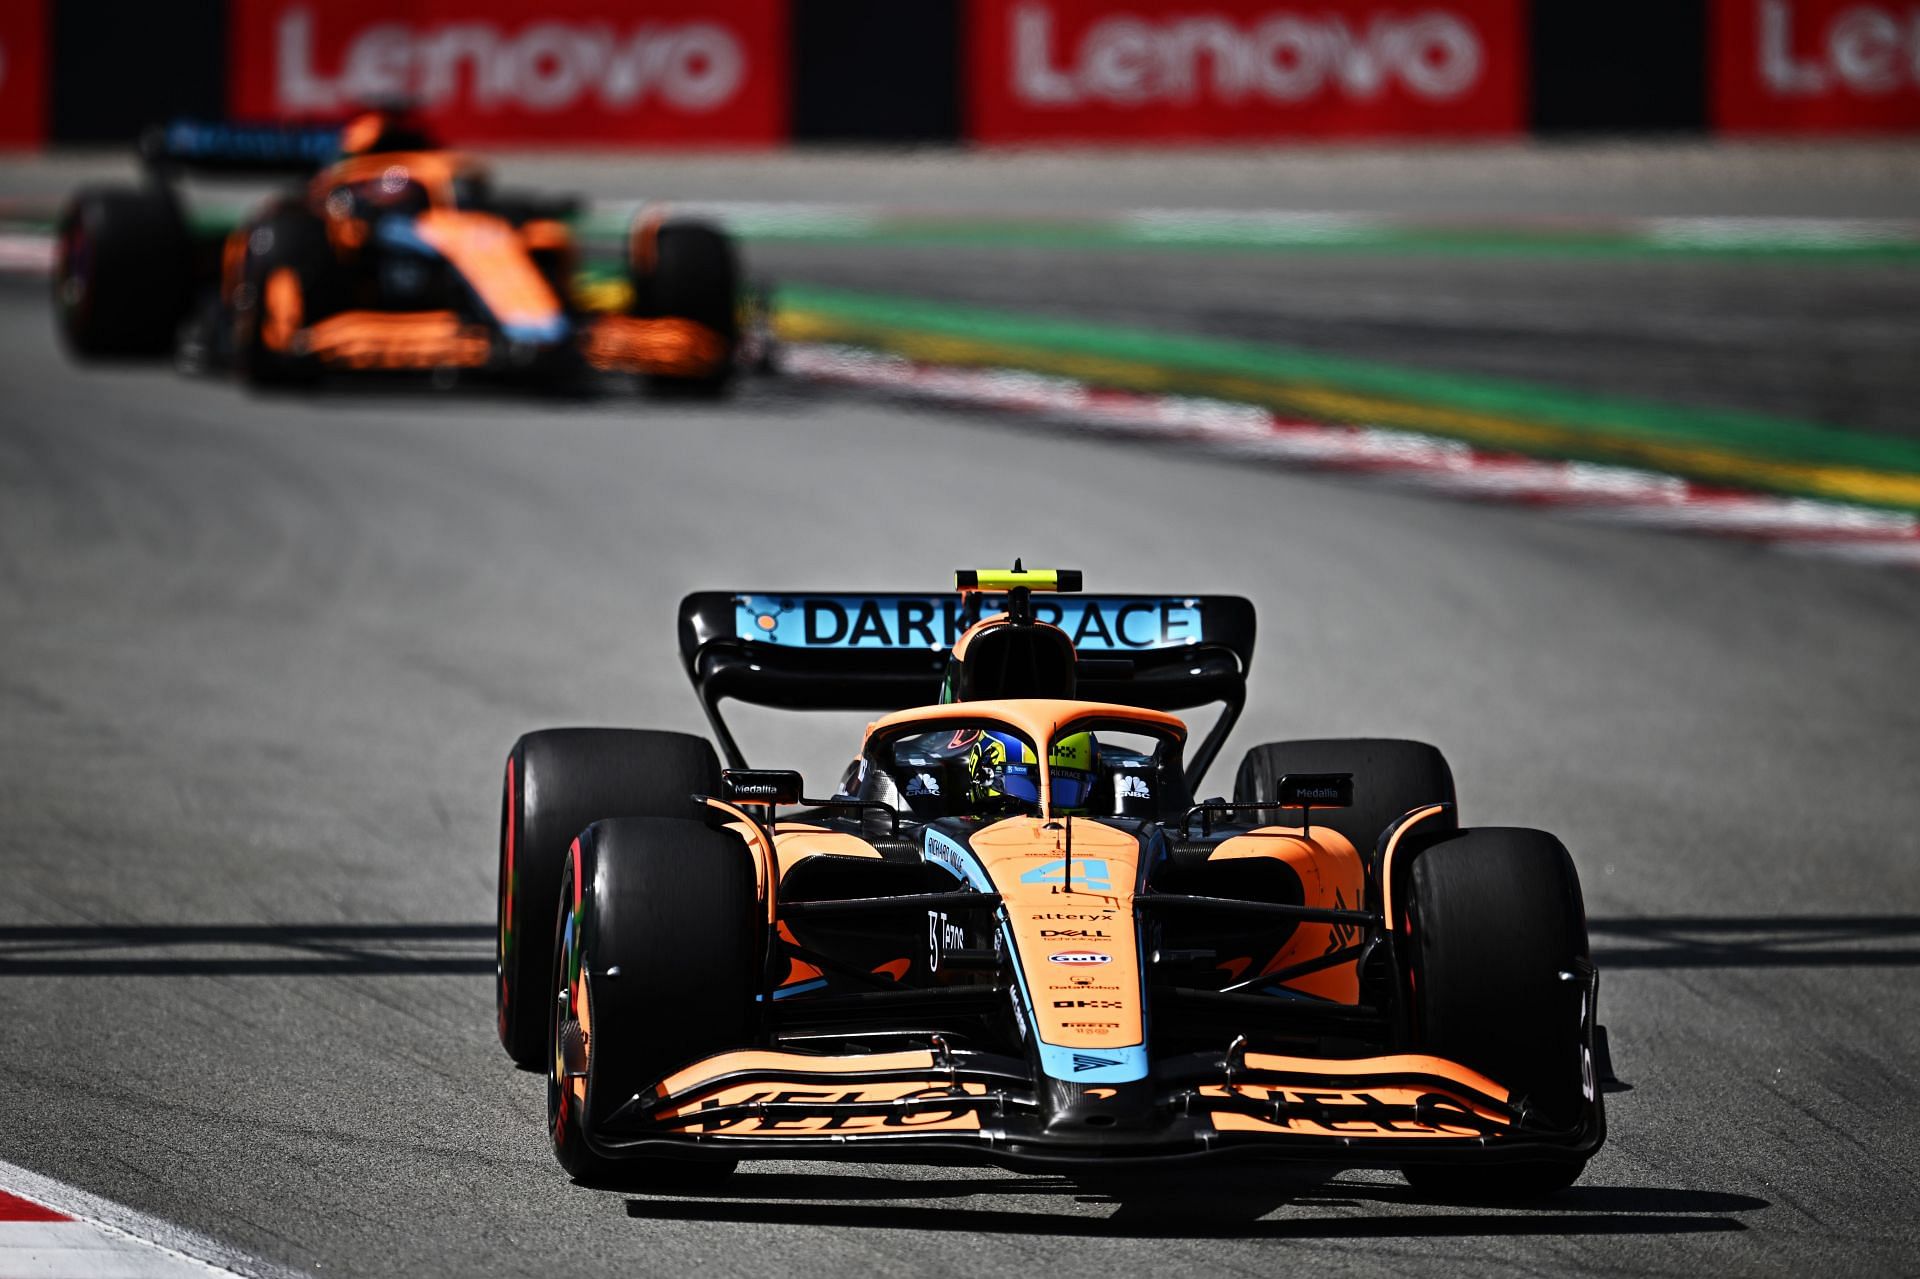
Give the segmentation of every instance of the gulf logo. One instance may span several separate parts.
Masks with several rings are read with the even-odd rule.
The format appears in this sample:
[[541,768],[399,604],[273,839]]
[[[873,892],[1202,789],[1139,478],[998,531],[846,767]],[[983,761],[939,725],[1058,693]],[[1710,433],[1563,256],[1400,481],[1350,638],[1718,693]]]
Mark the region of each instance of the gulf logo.
[[1049,956],[1050,963],[1072,966],[1082,966],[1103,965],[1111,962],[1111,956],[1103,953],[1084,951],[1057,952]]

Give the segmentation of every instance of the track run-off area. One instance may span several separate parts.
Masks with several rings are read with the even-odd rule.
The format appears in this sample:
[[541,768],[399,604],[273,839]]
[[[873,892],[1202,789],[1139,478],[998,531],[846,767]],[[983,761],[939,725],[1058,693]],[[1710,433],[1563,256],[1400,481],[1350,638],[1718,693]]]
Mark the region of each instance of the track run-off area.
[[[1163,1274],[1910,1273],[1920,1234],[1920,796],[1920,575],[1884,565],[1441,494],[1159,431],[1095,429],[1053,383],[943,397],[871,377],[814,375],[749,381],[720,405],[614,395],[578,402],[405,388],[266,397],[155,367],[76,368],[56,346],[41,278],[0,278],[0,867],[0,1160],[101,1220],[167,1222],[183,1255],[259,1274]],[[518,733],[564,723],[703,727],[675,651],[674,607],[695,588],[941,589],[952,569],[1014,558],[1084,569],[1090,590],[1244,593],[1261,613],[1248,712],[1205,791],[1225,790],[1243,749],[1276,738],[1384,734],[1433,740],[1452,759],[1467,824],[1536,824],[1562,836],[1580,867],[1621,1092],[1609,1096],[1610,1141],[1574,1190],[1520,1209],[1424,1203],[1392,1175],[1185,1170],[1136,1185],[979,1169],[789,1163],[749,1166],[719,1193],[626,1195],[572,1186],[545,1148],[543,1081],[512,1070],[493,1035],[491,970],[499,764]],[[754,272],[788,284],[1243,342],[1448,376],[1523,379],[1568,394],[1794,421],[1905,447],[1920,436],[1898,343],[1912,336],[1920,267],[1898,255],[1455,254],[1419,244],[1324,247],[862,243],[753,239]],[[1583,201],[1610,218],[1911,219],[1910,188],[1845,150],[1833,156],[1488,156],[1265,160],[1236,184],[1228,161],[1062,160],[1041,186],[1029,160],[901,161],[891,190],[878,160],[684,161],[605,172],[579,161],[524,165],[612,200],[676,182],[688,200],[993,206],[1002,217],[1068,207],[1333,209],[1421,218],[1506,214],[1540,223]],[[738,725],[753,761],[833,778],[856,745],[859,719],[745,714]],[[5,195],[43,197],[92,161],[4,169]]]

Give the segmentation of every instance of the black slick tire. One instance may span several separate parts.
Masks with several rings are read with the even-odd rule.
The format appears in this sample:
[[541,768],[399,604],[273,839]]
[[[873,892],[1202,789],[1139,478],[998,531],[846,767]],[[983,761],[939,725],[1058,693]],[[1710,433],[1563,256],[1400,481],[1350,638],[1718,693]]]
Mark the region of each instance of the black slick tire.
[[[733,348],[737,345],[740,272],[735,246],[726,234],[709,224],[688,220],[668,220],[650,235],[652,260],[629,262],[634,314],[651,317],[673,317],[692,320],[719,336],[726,346],[726,356],[716,373],[700,378],[652,377],[647,385],[658,392],[713,396],[724,394],[730,387],[733,370]],[[632,242],[639,244],[649,237],[632,236]]]
[[175,199],[160,187],[83,187],[66,203],[57,225],[53,294],[56,323],[69,350],[84,358],[162,357],[171,352],[190,303],[193,245]]
[[549,1128],[556,1158],[577,1181],[594,1185],[695,1189],[712,1185],[732,1172],[735,1160],[668,1157],[606,1158],[589,1147],[584,1136],[672,1071],[719,1052],[751,1046],[764,933],[750,851],[738,837],[689,819],[618,818],[595,823],[572,846],[561,872],[551,986],[552,1046],[548,1070]]
[[588,825],[603,818],[635,816],[687,818],[696,813],[690,795],[718,792],[720,765],[711,743],[694,735],[661,731],[566,727],[527,733],[509,751],[503,792],[497,901],[496,998],[498,1035],[511,1058],[525,1070],[545,1069],[549,1027],[548,982],[561,871],[572,841]]
[[[1370,858],[1383,831],[1410,810],[1435,803],[1456,804],[1451,768],[1440,751],[1427,743],[1409,740],[1356,738],[1283,741],[1254,746],[1244,756],[1236,776],[1234,795],[1236,802],[1262,802],[1274,799],[1280,779],[1290,773],[1351,773],[1354,778],[1354,805],[1346,809],[1314,810],[1311,824],[1335,829],[1365,858]],[[1457,829],[1457,813],[1450,811],[1423,823],[1422,832],[1449,833]],[[1274,822],[1282,815],[1279,811],[1254,813],[1255,821]]]
[[[1580,1029],[1581,987],[1561,977],[1589,954],[1578,875],[1564,845],[1549,833],[1517,828],[1483,828],[1464,831],[1420,851],[1411,864],[1409,917],[1415,1049],[1471,1067],[1508,1088],[1535,1120],[1549,1126],[1572,1127],[1582,1115],[1588,1078]],[[1573,1156],[1512,1164],[1409,1166],[1404,1175],[1419,1190],[1450,1198],[1498,1200],[1531,1198],[1563,1189],[1581,1175],[1586,1159]]]

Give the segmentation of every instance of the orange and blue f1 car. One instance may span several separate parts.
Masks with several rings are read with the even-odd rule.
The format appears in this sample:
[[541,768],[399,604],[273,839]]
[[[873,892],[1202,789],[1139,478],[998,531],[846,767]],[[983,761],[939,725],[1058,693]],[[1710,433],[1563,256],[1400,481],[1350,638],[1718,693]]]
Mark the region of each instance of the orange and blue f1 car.
[[[143,138],[144,184],[83,188],[70,199],[59,221],[54,282],[55,315],[69,349],[83,358],[178,354],[190,368],[232,368],[253,384],[302,384],[330,371],[420,371],[444,377],[495,376],[548,387],[575,388],[598,373],[630,374],[693,390],[722,391],[742,357],[758,360],[752,332],[743,333],[738,257],[728,236],[707,223],[643,205],[625,238],[621,305],[614,312],[578,305],[575,200],[496,189],[484,163],[438,146],[402,116],[372,111],[339,128],[176,123]],[[300,181],[234,224],[195,215],[181,194],[184,175],[298,174]]]
[[[964,571],[955,596],[696,592],[680,606],[680,649],[717,739],[633,729],[551,729],[522,736],[506,762],[499,877],[498,1030],[515,1062],[547,1073],[551,1139],[561,1164],[581,1181],[711,1181],[751,1158],[839,1157],[1110,1168],[1233,1156],[1402,1169],[1415,1187],[1516,1197],[1568,1186],[1603,1142],[1606,1057],[1579,882],[1562,842],[1540,830],[1460,826],[1449,765],[1433,746],[1399,739],[1298,740],[1256,745],[1241,760],[1231,799],[1196,797],[1244,702],[1256,618],[1241,597],[1083,596],[1077,572]],[[720,712],[725,700],[796,709],[880,711],[832,795],[806,799],[798,772],[748,767]],[[1175,711],[1225,708],[1197,743]]]

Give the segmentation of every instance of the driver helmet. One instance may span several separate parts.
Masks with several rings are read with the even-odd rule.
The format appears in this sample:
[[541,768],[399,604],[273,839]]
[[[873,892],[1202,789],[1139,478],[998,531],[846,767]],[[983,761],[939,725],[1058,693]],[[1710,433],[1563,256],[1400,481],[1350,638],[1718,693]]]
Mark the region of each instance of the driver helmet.
[[325,205],[328,215],[335,219],[356,218],[374,220],[390,215],[416,216],[427,211],[432,203],[426,188],[403,164],[392,164],[376,177],[338,186],[330,193]]
[[[983,733],[973,752],[974,799],[978,802],[1008,800],[1039,807],[1040,769],[1034,750],[1016,735],[993,731]],[[1063,736],[1053,743],[1049,759],[1052,782],[1052,810],[1055,814],[1082,813],[1086,809],[1094,784],[1097,743],[1091,732]]]

